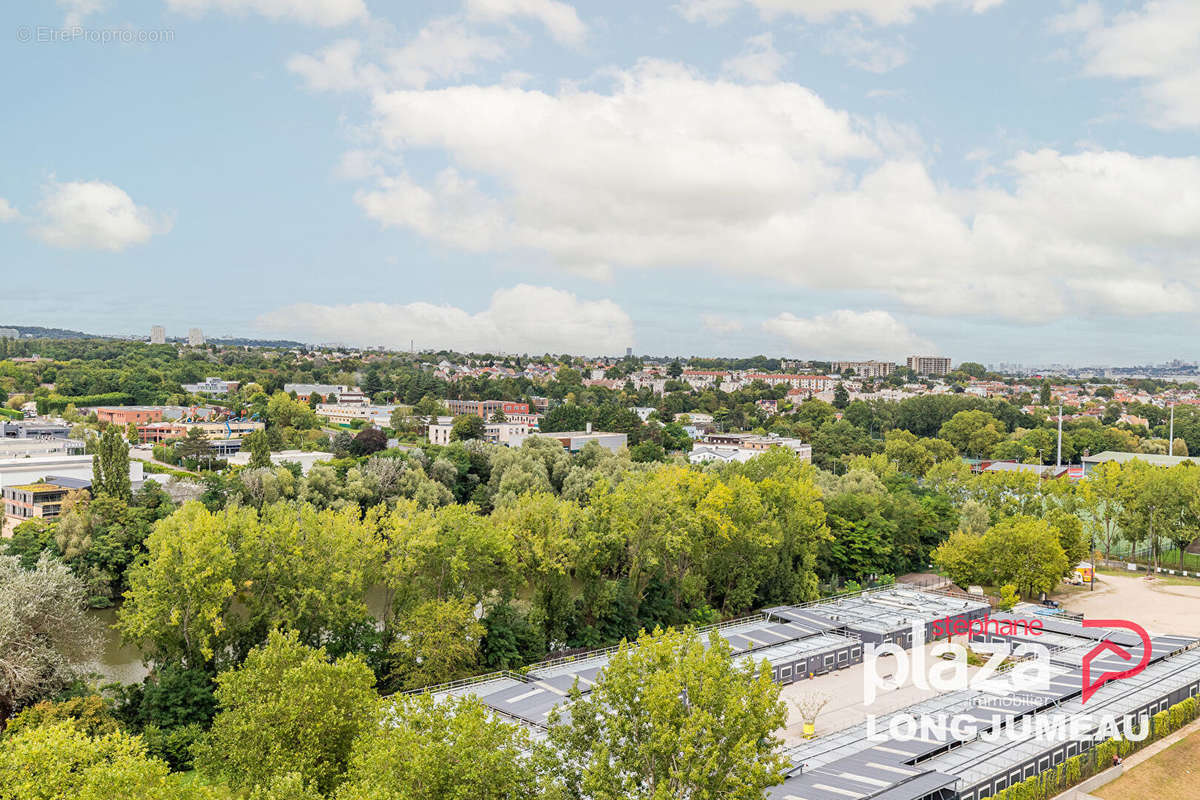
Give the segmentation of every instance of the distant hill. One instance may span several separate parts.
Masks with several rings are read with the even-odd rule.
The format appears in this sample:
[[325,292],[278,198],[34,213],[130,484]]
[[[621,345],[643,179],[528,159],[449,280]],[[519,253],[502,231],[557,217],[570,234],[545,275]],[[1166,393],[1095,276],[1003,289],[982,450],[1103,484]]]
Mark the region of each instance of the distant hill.
[[14,329],[18,331],[21,338],[66,339],[107,338],[72,330],[37,326],[0,324],[0,329]]
[[242,346],[276,348],[300,348],[305,347],[304,343],[288,340],[273,340],[253,339],[234,337],[220,337],[216,338],[207,339],[207,343],[225,346]]
[[[51,339],[94,339],[145,340],[146,337],[134,336],[118,336],[88,333],[66,329],[37,326],[0,324],[0,331],[7,328],[17,330],[20,338]],[[275,348],[292,348],[305,347],[303,343],[290,340],[270,340],[235,337],[216,337],[207,339],[209,344],[225,346],[241,346]],[[182,337],[169,337],[168,343],[183,343],[187,340]]]

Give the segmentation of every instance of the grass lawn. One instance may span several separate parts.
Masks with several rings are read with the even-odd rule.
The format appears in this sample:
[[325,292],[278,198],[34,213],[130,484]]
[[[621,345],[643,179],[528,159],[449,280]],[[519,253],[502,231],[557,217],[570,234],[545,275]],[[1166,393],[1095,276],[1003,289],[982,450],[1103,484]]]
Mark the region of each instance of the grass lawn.
[[1091,793],[1104,800],[1192,800],[1200,794],[1200,787],[1196,786],[1200,778],[1200,732],[1192,734],[1142,763],[1132,768],[1115,781]]

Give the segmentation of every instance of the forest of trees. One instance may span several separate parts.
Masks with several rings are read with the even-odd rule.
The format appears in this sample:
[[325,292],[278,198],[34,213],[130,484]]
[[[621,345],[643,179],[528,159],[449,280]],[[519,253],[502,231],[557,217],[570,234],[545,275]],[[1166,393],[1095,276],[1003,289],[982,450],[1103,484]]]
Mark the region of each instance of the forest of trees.
[[[581,420],[628,426],[636,446],[613,453],[594,444],[575,454],[537,437],[512,450],[464,435],[446,446],[386,449],[386,436],[340,435],[335,458],[302,474],[297,464],[269,465],[268,451],[308,433],[324,436],[310,406],[273,389],[256,365],[248,402],[268,424],[250,444],[251,466],[129,487],[123,432],[78,417],[97,463],[93,490],[69,496],[60,518],[21,523],[0,554],[0,785],[0,797],[281,798],[583,798],[679,796],[755,797],[778,778],[778,689],[765,673],[734,665],[726,649],[702,646],[693,629],[765,606],[801,602],[935,568],[962,585],[979,584],[1008,600],[1051,590],[1090,551],[1126,546],[1155,556],[1191,543],[1200,527],[1200,469],[1107,464],[1085,482],[1044,481],[1031,472],[972,473],[962,458],[1011,446],[1044,458],[1046,426],[1008,403],[950,394],[885,405],[850,403],[842,410],[812,399],[761,425],[813,441],[814,465],[778,448],[741,464],[695,466],[677,454],[666,406],[712,407],[729,419],[756,393],[669,393],[647,424],[628,411],[629,395],[586,389],[565,392],[550,421],[577,428]],[[442,704],[399,692],[631,640],[595,691],[537,742],[468,699]],[[142,683],[106,686],[86,669],[102,637],[93,610],[115,605],[117,631],[151,667]],[[744,699],[711,709],[713,733],[698,733],[663,686],[704,669]],[[1094,450],[1155,440],[1123,428],[1090,423],[1068,426],[1064,447]],[[689,740],[691,761],[664,766],[654,747]],[[613,713],[652,727],[662,735],[634,742]],[[718,777],[698,767],[718,754],[729,764]],[[77,391],[131,391],[119,383],[79,384]],[[619,779],[603,762],[618,752],[625,761]],[[375,376],[386,393],[399,377],[383,369]],[[1186,414],[1176,413],[1176,430],[1190,436]],[[637,456],[636,445],[658,445],[651,458]],[[479,758],[447,759],[463,747]],[[636,702],[652,690],[661,704]]]

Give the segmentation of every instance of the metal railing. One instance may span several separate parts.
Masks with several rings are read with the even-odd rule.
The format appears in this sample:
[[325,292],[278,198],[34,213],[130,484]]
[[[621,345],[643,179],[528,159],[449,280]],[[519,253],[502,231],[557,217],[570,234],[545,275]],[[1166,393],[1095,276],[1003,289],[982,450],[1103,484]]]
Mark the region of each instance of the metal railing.
[[[575,654],[547,659],[522,668],[524,672],[529,672],[591,659],[615,653],[621,648],[623,644],[616,644],[608,647],[590,650]],[[751,622],[760,622],[766,620],[769,616],[761,612],[755,612],[720,622],[708,624],[695,628],[696,633],[701,635],[714,631],[745,624]],[[669,626],[679,628],[688,626]],[[633,644],[626,639],[626,643]]]
[[400,695],[412,695],[443,692],[505,678],[527,683],[531,682],[528,676],[511,670],[500,670],[438,684],[400,691],[393,694]]
[[[626,641],[620,644],[543,660],[523,667],[518,670],[500,670],[443,683],[395,692],[399,695],[411,695],[444,692],[505,678],[531,684],[530,673],[548,668],[595,659],[615,653],[624,645],[633,643]],[[986,600],[957,591],[919,587],[909,584],[889,584],[884,586],[870,587],[795,604],[789,604],[787,608],[808,609],[827,605],[834,602],[906,587],[916,591],[943,595],[957,599],[979,599],[980,603]],[[777,617],[765,611],[758,611],[719,622],[696,627],[695,631],[701,635],[753,622],[769,621],[773,618],[786,623],[799,624],[781,617]],[[780,644],[776,643],[753,647],[733,655],[740,656]],[[861,636],[845,633],[841,633],[848,638],[861,640]]]

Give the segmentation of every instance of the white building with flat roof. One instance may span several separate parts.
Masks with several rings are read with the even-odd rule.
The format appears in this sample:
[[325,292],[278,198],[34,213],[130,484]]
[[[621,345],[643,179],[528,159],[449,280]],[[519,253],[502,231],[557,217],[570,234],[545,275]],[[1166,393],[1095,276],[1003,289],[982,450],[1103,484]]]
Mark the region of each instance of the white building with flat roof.
[[531,433],[524,436],[515,437],[509,444],[515,447],[520,446],[531,436],[535,436],[557,440],[565,449],[572,453],[580,451],[590,442],[596,442],[610,451],[615,452],[628,445],[628,435],[623,433],[592,431],[589,424],[588,429],[583,431],[545,432]]
[[751,434],[712,434],[696,444],[688,455],[690,463],[704,463],[713,461],[726,462],[744,462],[773,448],[780,447],[790,450],[803,461],[812,462],[812,445],[796,438],[772,436],[759,436]]
[[[302,475],[307,475],[315,463],[334,460],[335,456],[331,453],[318,451],[284,450],[285,451],[272,452],[270,456],[273,465],[279,466],[287,462],[294,462],[300,465]],[[249,451],[243,450],[228,457],[227,461],[232,466],[248,466],[252,455]]]
[[[485,422],[485,440],[491,443],[500,444],[508,446],[518,446],[527,438],[531,431],[530,424],[523,422]],[[431,444],[448,445],[451,441],[451,435],[454,417],[440,417],[437,422],[433,422],[427,426],[428,439]]]
[[58,455],[73,455],[82,454],[85,449],[85,444],[82,440],[57,437],[51,438],[0,438],[0,460],[8,459],[42,457]]
[[[38,456],[27,458],[8,458],[0,459],[0,489],[7,486],[34,483],[49,476],[71,478],[91,481],[93,472],[93,455],[58,455]],[[129,463],[130,481],[136,489],[144,480],[143,462],[131,458]]]
[[381,428],[390,427],[392,414],[398,406],[394,405],[367,405],[332,403],[318,403],[315,408],[316,415],[325,419],[332,425],[350,426],[356,419]]
[[182,384],[183,391],[190,393],[211,394],[215,395],[226,394],[237,391],[240,385],[239,381],[227,381],[217,377],[207,377],[203,382],[192,384]]
[[166,340],[165,331],[165,327],[158,325],[151,326],[150,341],[151,344],[165,344]]

